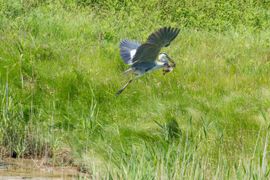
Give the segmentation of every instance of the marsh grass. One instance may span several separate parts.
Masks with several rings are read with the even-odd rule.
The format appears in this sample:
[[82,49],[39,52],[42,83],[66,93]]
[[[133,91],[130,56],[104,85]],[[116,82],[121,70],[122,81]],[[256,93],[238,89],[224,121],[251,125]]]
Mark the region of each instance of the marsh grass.
[[[33,157],[38,158],[46,156],[56,160],[58,151],[67,146],[71,149],[73,161],[94,178],[119,179],[252,179],[269,178],[268,147],[270,108],[270,52],[269,9],[266,2],[248,3],[222,2],[220,6],[214,3],[207,4],[182,2],[181,8],[173,7],[169,4],[158,3],[159,11],[151,11],[155,6],[150,2],[130,4],[120,4],[113,1],[62,1],[17,1],[0,1],[1,8],[0,25],[0,142],[10,156],[15,152],[18,157]],[[165,25],[181,27],[181,33],[166,51],[177,63],[177,68],[171,73],[164,76],[158,71],[138,79],[120,96],[116,98],[113,94],[128,80],[121,72],[127,68],[120,59],[118,45],[120,39],[127,38],[143,41],[151,31]],[[213,5],[217,6],[216,17],[208,20],[215,10]],[[250,11],[244,11],[239,20],[243,7]],[[142,10],[149,15],[142,15]],[[206,7],[203,11],[197,10]]]

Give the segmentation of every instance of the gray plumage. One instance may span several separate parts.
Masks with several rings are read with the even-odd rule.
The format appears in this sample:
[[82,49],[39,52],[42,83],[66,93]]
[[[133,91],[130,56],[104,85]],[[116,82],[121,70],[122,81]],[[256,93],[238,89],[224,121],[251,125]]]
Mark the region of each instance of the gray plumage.
[[[171,42],[176,38],[180,31],[178,28],[165,27],[161,28],[150,35],[145,43],[141,44],[135,41],[126,40],[120,41],[120,53],[121,57],[125,63],[131,66],[126,72],[132,72],[136,75],[135,79],[143,75],[148,72],[164,67],[170,68],[169,61],[173,62],[174,66],[176,65],[166,53],[160,53],[161,48],[169,46]],[[115,94],[118,95],[134,80],[132,79],[122,88]]]
[[150,35],[147,40],[146,43],[142,44],[137,50],[135,56],[132,61],[134,62],[141,61],[155,61],[162,47],[167,47],[169,46],[171,41],[174,40],[180,31],[180,30],[176,28],[166,27],[164,28],[162,28],[155,32]]
[[[120,47],[120,54],[122,58],[124,61],[124,63],[128,64],[132,64],[132,58],[134,57],[136,50],[140,45],[138,42],[127,40],[123,40],[122,42],[121,40]],[[131,53],[134,52],[134,54]]]

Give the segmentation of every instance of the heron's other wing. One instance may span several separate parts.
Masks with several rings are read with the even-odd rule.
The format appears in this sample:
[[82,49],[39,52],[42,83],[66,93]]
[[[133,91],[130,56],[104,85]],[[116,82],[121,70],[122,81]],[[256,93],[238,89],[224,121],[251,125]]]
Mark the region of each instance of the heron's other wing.
[[126,64],[132,64],[132,60],[136,53],[137,49],[140,45],[141,44],[135,41],[127,40],[122,40],[120,43],[120,53],[121,57]]
[[132,61],[134,63],[141,61],[155,61],[162,47],[165,47],[169,46],[170,42],[176,38],[180,31],[178,28],[164,27],[151,34],[148,38],[146,43],[143,44],[138,48],[136,53]]

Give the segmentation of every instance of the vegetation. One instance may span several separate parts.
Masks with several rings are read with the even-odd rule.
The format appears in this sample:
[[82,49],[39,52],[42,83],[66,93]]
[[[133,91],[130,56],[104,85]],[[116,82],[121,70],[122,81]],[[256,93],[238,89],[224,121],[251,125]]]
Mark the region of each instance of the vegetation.
[[[169,1],[157,0],[144,1],[82,0],[63,0],[55,1],[31,0],[27,1],[11,0],[0,0],[0,145],[10,156],[25,157],[50,157],[52,162],[60,163],[56,159],[63,148],[71,149],[72,163],[80,166],[94,178],[131,179],[178,179],[182,178],[199,179],[232,179],[256,179],[269,178],[269,153],[270,97],[270,2],[266,0],[258,1],[183,1],[173,0]],[[143,41],[153,31],[163,26],[181,27],[181,33],[166,51],[178,63],[173,72],[163,76],[161,70],[140,78],[118,97],[114,93],[128,80],[121,72],[127,68],[120,58],[118,46],[121,39],[128,38]]]

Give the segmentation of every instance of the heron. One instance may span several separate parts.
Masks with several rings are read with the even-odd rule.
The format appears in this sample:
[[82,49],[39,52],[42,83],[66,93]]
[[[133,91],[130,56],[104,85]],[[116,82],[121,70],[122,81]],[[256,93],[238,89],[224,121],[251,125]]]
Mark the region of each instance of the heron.
[[[120,42],[120,55],[124,62],[131,67],[123,73],[132,73],[136,75],[126,83],[116,94],[116,96],[120,95],[134,79],[136,79],[142,76],[147,73],[163,68],[163,74],[165,74],[172,71],[176,64],[166,53],[160,53],[161,48],[169,46],[172,41],[176,38],[180,31],[181,30],[177,28],[167,27],[163,27],[152,33],[148,37],[146,42],[142,44],[138,42],[133,40],[129,40],[125,39]],[[168,63],[171,62],[172,64]]]

